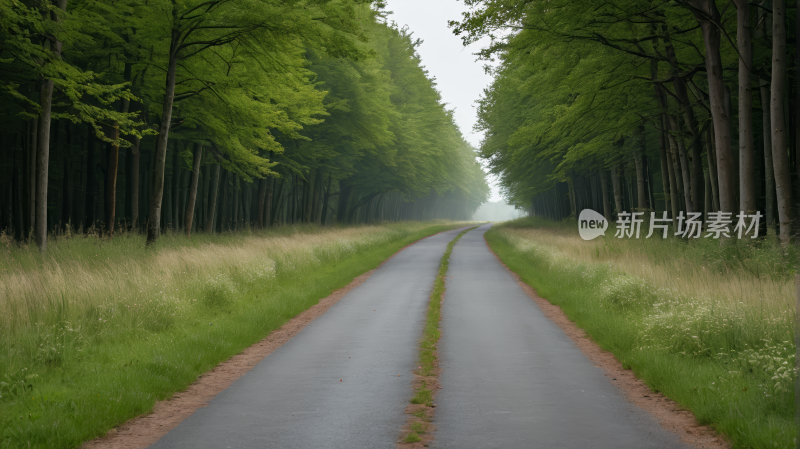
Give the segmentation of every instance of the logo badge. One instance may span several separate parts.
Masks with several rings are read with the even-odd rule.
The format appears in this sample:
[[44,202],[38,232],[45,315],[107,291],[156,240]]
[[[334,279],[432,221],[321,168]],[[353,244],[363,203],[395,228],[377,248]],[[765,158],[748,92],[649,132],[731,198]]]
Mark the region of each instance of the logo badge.
[[590,209],[585,209],[580,212],[578,223],[579,223],[579,231],[581,238],[588,241],[604,235],[608,227],[608,222],[604,216]]

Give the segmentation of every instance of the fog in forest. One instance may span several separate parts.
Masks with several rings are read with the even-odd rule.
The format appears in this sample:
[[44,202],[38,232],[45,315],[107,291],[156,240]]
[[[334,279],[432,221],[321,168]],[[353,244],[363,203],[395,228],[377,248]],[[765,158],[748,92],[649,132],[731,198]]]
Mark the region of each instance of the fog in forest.
[[498,201],[496,202],[487,202],[482,204],[473,215],[472,220],[477,221],[491,221],[495,222],[511,220],[525,216],[525,211],[521,210],[517,210],[514,206],[508,204],[503,201]]

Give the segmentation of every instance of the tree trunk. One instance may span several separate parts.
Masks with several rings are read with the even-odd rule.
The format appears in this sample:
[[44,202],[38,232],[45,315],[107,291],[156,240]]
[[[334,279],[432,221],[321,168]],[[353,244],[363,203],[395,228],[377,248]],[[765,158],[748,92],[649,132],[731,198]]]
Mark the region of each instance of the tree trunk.
[[328,212],[330,193],[332,180],[332,176],[329,174],[327,185],[325,192],[322,208],[320,220],[320,224],[324,226],[325,225]]
[[610,170],[610,175],[612,183],[612,189],[613,191],[617,215],[620,213],[625,211],[622,201],[622,195],[619,177],[618,172],[618,166],[613,166]]
[[683,139],[680,135],[679,123],[669,114],[667,115],[670,125],[670,129],[673,140],[675,144],[670,146],[677,151],[678,161],[681,171],[681,176],[683,187],[683,192],[685,207],[687,212],[694,212],[694,207],[691,192],[692,187],[691,182],[691,168],[686,153]]
[[611,205],[608,196],[608,190],[607,181],[604,170],[600,170],[598,173],[599,180],[601,188],[602,200],[603,213],[605,218],[608,222],[612,222],[612,214]]
[[196,143],[195,146],[193,158],[193,167],[189,190],[189,194],[186,208],[184,224],[185,232],[187,238],[191,238],[191,234],[198,188],[201,162],[202,154],[203,150],[201,145]]
[[720,210],[724,212],[733,212],[735,207],[734,200],[734,185],[729,118],[725,111],[723,69],[720,52],[720,31],[718,27],[720,20],[720,15],[714,0],[693,0],[692,4],[697,8],[693,11],[702,31],[706,53],[706,65],[709,88],[710,107],[714,127],[719,188]]
[[28,207],[29,227],[25,229],[24,233],[32,232],[35,226],[36,206],[36,164],[37,154],[39,150],[38,144],[39,128],[39,118],[37,117],[31,121],[29,144],[28,163],[28,169],[27,173],[29,185]]
[[220,165],[214,164],[213,173],[210,183],[208,213],[205,228],[205,232],[210,234],[214,232],[213,228],[215,223],[215,213],[220,174]]
[[263,229],[265,220],[264,215],[265,204],[267,192],[267,187],[268,179],[260,179],[259,193],[258,198],[258,218],[257,220],[259,229]]
[[670,180],[668,174],[668,165],[665,144],[665,133],[663,130],[663,118],[662,120],[662,131],[660,132],[659,143],[659,149],[661,165],[662,181],[662,187],[664,195],[664,211],[670,210],[671,193],[670,192]]
[[755,179],[754,175],[755,165],[755,153],[753,143],[751,78],[752,56],[749,0],[735,0],[737,11],[737,45],[739,53],[739,70],[738,74],[739,90],[739,164],[740,210],[750,214],[755,213],[757,207]]
[[179,199],[180,195],[180,142],[176,142],[173,146],[172,183],[172,213],[171,211],[172,221],[171,225],[173,232],[177,232],[179,225],[179,211],[180,203]]
[[639,126],[637,130],[639,140],[634,150],[634,160],[637,178],[638,208],[641,213],[647,209],[648,209],[646,188],[645,183],[645,170],[643,160],[643,155],[645,151],[645,135],[644,126]]
[[347,217],[347,209],[351,194],[352,190],[352,184],[344,180],[340,180],[339,183],[340,190],[339,192],[338,205],[337,220],[341,223],[346,223]]
[[263,220],[266,226],[271,226],[272,220],[272,211],[274,191],[275,179],[274,177],[269,177],[271,178],[265,179],[266,189],[266,202],[264,206],[264,210],[265,216]]
[[785,115],[783,107],[783,100],[785,88],[786,54],[785,7],[785,0],[773,0],[773,42],[771,95],[770,108],[771,112],[772,148],[773,163],[777,197],[778,217],[780,228],[779,237],[782,242],[787,243],[791,237],[792,203],[791,179],[787,149],[787,135],[785,127]]
[[176,70],[178,59],[178,45],[181,31],[178,27],[177,14],[177,4],[173,4],[173,28],[171,34],[170,50],[165,85],[165,94],[161,118],[161,122],[154,158],[154,172],[153,189],[150,199],[147,236],[146,245],[156,243],[160,233],[160,223],[164,184],[164,177],[167,146],[172,114],[176,80]]
[[715,211],[720,211],[719,192],[719,186],[716,167],[716,156],[713,127],[707,127],[707,160],[712,192],[713,207]]
[[[692,136],[692,154],[690,176],[686,176],[686,171],[683,172],[685,194],[689,194],[694,208],[698,208],[702,198],[703,185],[702,152],[702,144],[699,126],[690,101],[684,78],[679,75],[679,65],[670,38],[665,38],[665,52],[671,66],[671,74],[674,78],[673,84],[679,104],[684,110],[683,116],[685,124],[688,128]],[[672,128],[676,133],[680,128],[679,124],[673,122]],[[666,97],[664,97],[662,107],[666,108]],[[683,146],[682,138],[676,137],[682,146]],[[681,160],[683,165],[685,158],[684,155]],[[685,155],[685,149],[681,153]]]
[[[114,224],[115,220],[116,200],[116,189],[119,153],[119,148],[118,144],[112,144],[108,157],[108,162],[106,175],[105,196],[107,230],[109,237],[113,237]],[[105,130],[106,137],[110,137],[117,141],[119,137],[119,130],[117,126],[109,129]]]
[[62,146],[62,167],[63,171],[62,186],[62,207],[61,222],[63,227],[69,226],[74,227],[74,224],[71,223],[72,209],[71,180],[71,154],[72,150],[71,139],[70,124],[65,124],[64,129],[68,134],[66,138],[65,137],[66,144]]

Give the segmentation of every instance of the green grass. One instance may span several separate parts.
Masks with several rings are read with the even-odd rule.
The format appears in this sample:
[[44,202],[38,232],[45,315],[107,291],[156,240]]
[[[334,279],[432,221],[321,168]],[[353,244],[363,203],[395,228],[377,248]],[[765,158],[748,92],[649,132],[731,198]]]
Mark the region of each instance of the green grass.
[[407,435],[403,441],[406,443],[411,443],[420,442],[421,438],[418,433],[414,432],[412,432]]
[[[78,294],[82,285],[66,286],[62,298],[44,288],[47,298],[37,298],[35,289],[17,309],[39,303],[42,310],[33,310],[0,331],[0,447],[76,447],[135,416],[150,411],[156,402],[188,387],[198,376],[251,345],[321,299],[376,266],[404,246],[423,237],[453,228],[456,224],[430,223],[372,228],[375,238],[337,241],[334,233],[324,245],[301,247],[254,258],[250,265],[187,269],[185,277],[150,287],[118,281],[122,285],[89,291],[90,296],[109,293],[120,297],[82,299]],[[51,252],[44,259],[33,250],[13,249],[6,252],[8,276],[20,276],[60,264],[75,263],[82,266],[84,272],[103,277],[105,266],[119,262],[124,269],[150,264],[167,252],[211,248],[211,255],[224,256],[226,251],[244,251],[240,244],[257,242],[260,236],[225,235],[217,237],[198,236],[189,241],[176,236],[163,239],[160,248],[144,250],[140,237],[117,237],[112,242],[95,239],[77,240],[51,245]],[[272,234],[289,240],[273,240],[277,243],[313,239],[322,229],[284,229]],[[163,270],[158,266],[139,281]]]
[[[536,290],[539,295],[562,308],[569,318],[582,328],[603,348],[613,353],[654,391],[661,392],[693,412],[701,424],[709,424],[728,437],[736,448],[794,448],[794,387],[790,369],[794,366],[793,317],[786,310],[776,315],[749,303],[729,304],[722,298],[697,298],[675,289],[657,288],[645,280],[625,272],[622,265],[603,262],[599,248],[596,261],[578,260],[557,254],[546,243],[527,241],[506,229],[522,229],[540,226],[539,220],[521,220],[506,226],[496,226],[486,233],[487,242],[505,264]],[[701,241],[694,245],[674,241],[629,242],[658,269],[677,259],[683,264],[712,267],[732,282],[752,271],[779,262],[784,255],[765,244],[748,248],[724,248]],[[753,282],[773,276],[785,279],[791,271],[783,267],[778,273],[762,274]],[[550,230],[561,232],[563,224],[546,223]],[[608,242],[612,251],[623,243]],[[600,249],[605,243],[595,243]]]

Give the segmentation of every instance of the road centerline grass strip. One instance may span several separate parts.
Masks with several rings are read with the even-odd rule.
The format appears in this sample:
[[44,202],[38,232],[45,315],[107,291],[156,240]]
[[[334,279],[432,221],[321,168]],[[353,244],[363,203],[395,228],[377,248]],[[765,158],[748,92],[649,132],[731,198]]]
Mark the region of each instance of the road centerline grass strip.
[[448,245],[441,259],[440,266],[431,292],[424,330],[419,349],[420,353],[418,367],[414,372],[414,378],[413,385],[414,395],[410,400],[405,412],[409,415],[402,432],[405,436],[398,444],[403,446],[416,443],[422,443],[426,448],[433,439],[430,421],[433,417],[435,405],[433,401],[439,387],[438,378],[439,372],[437,344],[441,335],[439,325],[441,318],[441,306],[446,287],[446,276],[452,251],[455,245],[461,237],[479,226],[475,226],[464,230],[455,237]]

